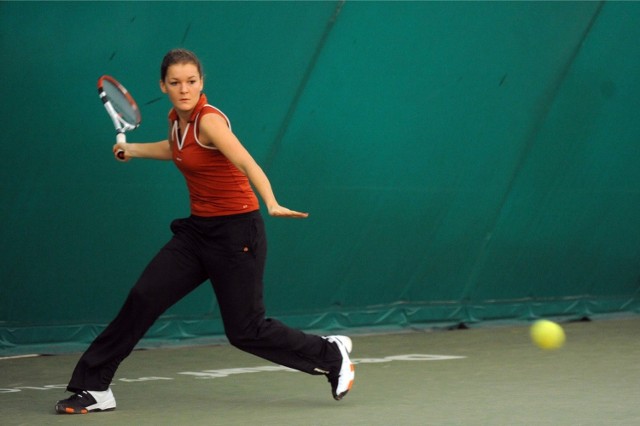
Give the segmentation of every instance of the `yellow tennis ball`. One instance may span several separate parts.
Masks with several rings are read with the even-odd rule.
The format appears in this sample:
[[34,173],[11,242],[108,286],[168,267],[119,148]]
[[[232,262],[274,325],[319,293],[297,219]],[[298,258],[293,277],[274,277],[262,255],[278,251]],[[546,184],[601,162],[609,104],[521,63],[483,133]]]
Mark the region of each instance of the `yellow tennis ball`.
[[563,346],[566,338],[563,328],[556,323],[548,320],[538,320],[530,327],[530,335],[533,342],[539,347],[546,350],[557,349]]

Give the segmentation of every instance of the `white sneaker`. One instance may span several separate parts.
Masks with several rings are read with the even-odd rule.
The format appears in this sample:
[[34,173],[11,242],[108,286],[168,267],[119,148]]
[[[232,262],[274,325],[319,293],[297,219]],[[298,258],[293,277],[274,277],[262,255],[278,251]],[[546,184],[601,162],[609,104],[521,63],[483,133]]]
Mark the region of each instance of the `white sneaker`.
[[337,346],[340,351],[342,358],[339,369],[332,370],[327,375],[329,381],[332,387],[332,395],[335,400],[341,400],[349,391],[353,385],[355,377],[355,367],[349,358],[349,354],[352,350],[352,342],[350,338],[346,336],[327,336],[326,339]]
[[83,391],[75,394],[66,399],[57,402],[55,408],[58,413],[65,414],[86,414],[93,411],[105,411],[114,410],[116,407],[116,402],[113,394],[110,388],[106,391]]

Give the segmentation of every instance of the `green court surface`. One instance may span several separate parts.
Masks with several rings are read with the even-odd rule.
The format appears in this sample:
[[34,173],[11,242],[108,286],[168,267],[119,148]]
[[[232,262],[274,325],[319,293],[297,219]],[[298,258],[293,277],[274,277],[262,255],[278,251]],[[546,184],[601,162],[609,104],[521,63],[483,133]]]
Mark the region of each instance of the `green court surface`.
[[406,332],[395,334],[355,335],[353,357],[356,363],[356,382],[351,392],[339,403],[331,398],[329,386],[324,378],[286,370],[225,345],[173,348],[136,351],[120,366],[113,388],[118,404],[116,411],[72,416],[54,414],[54,401],[65,397],[64,386],[79,354],[5,359],[0,360],[0,425],[90,424],[90,425],[634,425],[640,424],[640,316],[633,317],[563,324],[567,335],[567,344],[558,351],[542,351],[530,343],[527,325],[487,327],[466,330]]

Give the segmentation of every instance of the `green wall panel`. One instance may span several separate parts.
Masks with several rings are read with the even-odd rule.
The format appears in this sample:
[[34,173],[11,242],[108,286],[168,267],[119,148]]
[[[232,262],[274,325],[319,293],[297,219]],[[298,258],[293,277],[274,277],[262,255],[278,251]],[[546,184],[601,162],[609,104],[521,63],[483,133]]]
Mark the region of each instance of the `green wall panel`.
[[[305,329],[418,327],[528,320],[541,315],[569,318],[640,311],[640,198],[639,139],[640,3],[623,2],[1,2],[0,37],[3,124],[0,215],[4,245],[0,269],[0,351],[10,353],[82,348],[115,313],[146,263],[169,237],[168,223],[188,213],[187,194],[181,177],[171,164],[146,161],[119,164],[109,155],[114,133],[94,90],[98,75],[115,74],[134,93],[141,106],[144,124],[129,139],[149,142],[165,138],[168,103],[158,89],[158,63],[167,49],[182,46],[195,50],[204,62],[206,95],[229,115],[237,134],[266,170],[282,204],[312,213],[308,221],[267,220],[270,243],[265,295],[270,314]],[[204,285],[168,311],[151,331],[143,344],[220,336],[223,332],[210,286]]]

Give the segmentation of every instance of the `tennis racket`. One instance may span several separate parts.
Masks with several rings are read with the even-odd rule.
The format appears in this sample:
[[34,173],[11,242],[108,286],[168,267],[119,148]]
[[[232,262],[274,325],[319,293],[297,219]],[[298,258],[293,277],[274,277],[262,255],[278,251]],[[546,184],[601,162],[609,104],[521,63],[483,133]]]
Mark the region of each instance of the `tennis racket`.
[[[99,95],[107,112],[111,119],[117,132],[116,139],[116,143],[126,143],[126,139],[125,132],[136,129],[141,124],[141,115],[137,104],[127,89],[114,78],[108,75],[104,75],[98,79],[97,87]],[[116,154],[119,159],[124,160],[124,150],[119,150]]]

